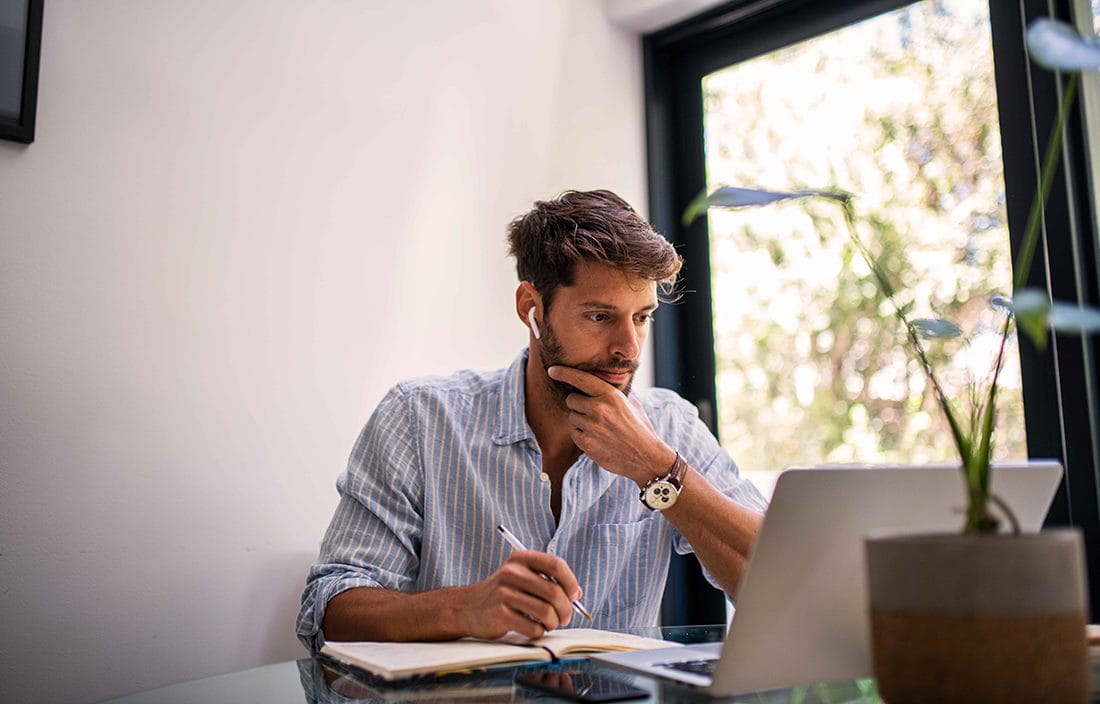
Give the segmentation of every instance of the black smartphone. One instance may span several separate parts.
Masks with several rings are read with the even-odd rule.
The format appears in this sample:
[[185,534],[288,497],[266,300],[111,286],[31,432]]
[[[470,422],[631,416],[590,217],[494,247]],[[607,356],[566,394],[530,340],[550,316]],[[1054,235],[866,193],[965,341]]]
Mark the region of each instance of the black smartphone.
[[650,693],[613,676],[592,671],[547,670],[517,675],[516,682],[526,687],[567,699],[584,702],[606,702],[645,698]]

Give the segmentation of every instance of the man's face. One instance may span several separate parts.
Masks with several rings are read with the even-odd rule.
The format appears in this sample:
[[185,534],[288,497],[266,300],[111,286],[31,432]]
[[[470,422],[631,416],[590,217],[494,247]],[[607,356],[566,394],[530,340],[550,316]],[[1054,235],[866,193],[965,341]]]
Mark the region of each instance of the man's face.
[[[656,282],[630,276],[618,270],[595,264],[582,263],[576,268],[574,285],[557,289],[548,313],[543,316],[540,356],[544,369],[556,365],[568,366],[594,374],[623,392],[629,394],[641,351],[650,328],[653,311],[657,308]],[[561,404],[569,393],[581,393],[571,386],[546,377]]]

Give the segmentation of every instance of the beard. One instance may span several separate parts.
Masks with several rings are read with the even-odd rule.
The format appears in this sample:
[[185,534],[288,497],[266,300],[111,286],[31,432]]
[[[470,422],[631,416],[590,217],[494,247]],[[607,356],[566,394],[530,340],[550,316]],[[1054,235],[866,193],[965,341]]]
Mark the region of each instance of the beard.
[[[637,361],[613,358],[584,363],[572,363],[567,360],[564,349],[549,323],[548,316],[544,316],[541,339],[537,340],[540,350],[541,361],[545,371],[552,366],[565,366],[591,373],[599,371],[629,372],[631,374],[623,386],[614,385],[626,395],[630,395],[634,374],[639,366]],[[583,391],[567,383],[552,379],[548,374],[545,378],[558,405],[562,408],[567,408],[566,399],[569,394],[575,393],[587,396]]]

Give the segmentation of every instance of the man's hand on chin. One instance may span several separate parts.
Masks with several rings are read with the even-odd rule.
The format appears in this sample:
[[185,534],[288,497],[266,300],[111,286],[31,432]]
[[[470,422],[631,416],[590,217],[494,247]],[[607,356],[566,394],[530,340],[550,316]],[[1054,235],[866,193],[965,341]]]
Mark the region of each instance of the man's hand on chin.
[[642,486],[652,478],[669,470],[675,461],[676,453],[659,438],[637,399],[630,399],[617,388],[593,374],[569,367],[553,366],[547,370],[552,379],[572,385],[585,394],[569,394],[565,402],[570,411],[568,419],[574,444],[598,464],[608,470],[627,477]]

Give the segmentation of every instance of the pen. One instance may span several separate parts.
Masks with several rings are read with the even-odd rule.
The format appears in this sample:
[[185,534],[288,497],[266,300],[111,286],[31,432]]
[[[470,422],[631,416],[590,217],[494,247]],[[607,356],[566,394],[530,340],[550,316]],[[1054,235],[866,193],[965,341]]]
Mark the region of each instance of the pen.
[[[521,550],[527,550],[523,543],[508,529],[502,524],[498,524],[497,529],[503,537],[514,549]],[[572,602],[572,608],[587,619],[592,622],[592,617],[579,599]],[[542,577],[557,584],[557,580],[551,576],[540,573]]]

